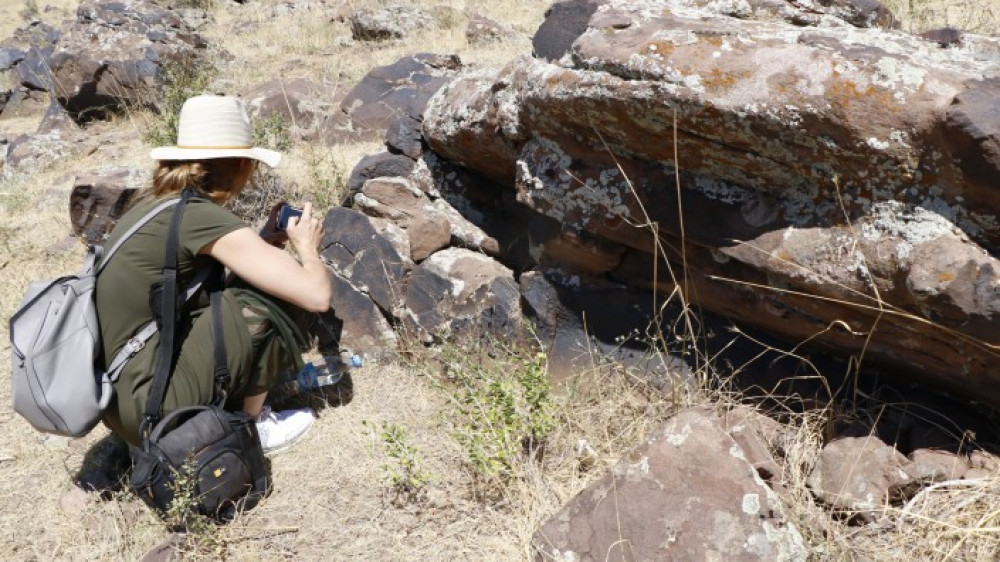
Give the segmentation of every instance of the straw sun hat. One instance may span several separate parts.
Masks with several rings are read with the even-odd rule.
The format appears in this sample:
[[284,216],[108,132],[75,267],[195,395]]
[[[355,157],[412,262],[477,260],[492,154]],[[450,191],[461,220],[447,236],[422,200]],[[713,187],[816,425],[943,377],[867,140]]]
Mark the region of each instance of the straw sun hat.
[[281,154],[271,150],[253,146],[252,128],[243,104],[238,98],[212,95],[200,95],[188,99],[181,108],[178,125],[177,145],[154,148],[149,155],[155,160],[197,160],[221,158],[241,157],[254,159],[273,167],[281,161]]

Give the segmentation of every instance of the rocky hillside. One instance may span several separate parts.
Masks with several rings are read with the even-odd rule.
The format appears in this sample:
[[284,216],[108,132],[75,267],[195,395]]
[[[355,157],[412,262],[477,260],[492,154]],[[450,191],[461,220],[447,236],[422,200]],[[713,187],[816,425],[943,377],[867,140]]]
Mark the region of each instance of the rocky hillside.
[[[50,533],[9,541],[14,552],[31,557],[118,557],[222,554],[257,559],[276,547],[288,558],[456,559],[791,559],[896,558],[907,543],[924,559],[994,559],[1000,545],[990,530],[1000,467],[991,409],[1000,404],[998,360],[1000,203],[992,192],[1000,173],[1000,42],[981,11],[972,32],[925,20],[871,0],[568,0],[560,2],[397,4],[301,0],[270,2],[85,0],[42,8],[25,2],[0,49],[0,157],[5,213],[3,269],[12,271],[2,310],[9,315],[29,279],[74,268],[84,241],[99,242],[148,178],[147,147],[168,142],[179,101],[205,90],[244,97],[262,142],[290,154],[282,170],[256,178],[259,188],[236,206],[252,223],[277,199],[311,199],[326,209],[323,253],[336,289],[331,309],[315,334],[318,355],[357,354],[435,397],[416,405],[403,396],[379,403],[380,385],[358,373],[356,387],[338,386],[323,404],[356,432],[319,427],[324,448],[356,451],[359,433],[391,446],[385,453],[412,472],[392,473],[391,532],[418,542],[405,550],[360,523],[330,543],[319,536],[305,505],[338,521],[366,520],[371,504],[330,511],[342,494],[371,498],[362,474],[330,491],[302,456],[276,468],[309,480],[291,504],[276,497],[241,520],[264,546],[244,546],[231,529],[194,532],[195,544],[152,523],[141,533],[132,521],[103,550],[64,546]],[[504,493],[484,493],[479,466],[438,440],[439,483],[416,469],[400,431],[408,425],[447,436],[459,422],[384,421],[392,409],[439,413],[470,398],[453,389],[468,383],[453,349],[491,363],[497,341],[539,343],[564,413],[554,417],[535,400],[505,423],[536,423],[517,445],[517,461],[489,477]],[[105,504],[135,511],[135,502],[113,490],[119,473],[98,461],[115,444],[100,434],[72,442],[40,440],[9,411],[1,422],[18,438],[0,440],[0,462],[16,468],[19,483],[72,481],[46,467],[61,450],[74,479],[105,491],[106,503],[73,488],[51,510],[63,518],[85,513],[102,530],[118,521]],[[573,390],[582,372],[591,382],[617,376],[615,401],[641,400],[630,420],[605,421],[602,444],[574,417],[585,402]],[[533,360],[500,354],[520,384],[540,385]],[[506,549],[469,530],[479,525],[514,534]],[[609,440],[614,425],[648,430]],[[500,520],[470,513],[485,507],[505,514]],[[414,377],[441,370],[444,379]],[[279,517],[291,505],[294,522]]]

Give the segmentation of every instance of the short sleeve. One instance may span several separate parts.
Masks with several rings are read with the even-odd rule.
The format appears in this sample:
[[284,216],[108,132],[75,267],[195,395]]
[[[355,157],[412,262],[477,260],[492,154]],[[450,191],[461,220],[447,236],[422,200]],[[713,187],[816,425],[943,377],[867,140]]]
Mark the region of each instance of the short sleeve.
[[203,247],[229,233],[247,226],[245,222],[228,210],[208,200],[199,198],[193,198],[188,203],[183,220],[180,243],[184,249],[193,258]]

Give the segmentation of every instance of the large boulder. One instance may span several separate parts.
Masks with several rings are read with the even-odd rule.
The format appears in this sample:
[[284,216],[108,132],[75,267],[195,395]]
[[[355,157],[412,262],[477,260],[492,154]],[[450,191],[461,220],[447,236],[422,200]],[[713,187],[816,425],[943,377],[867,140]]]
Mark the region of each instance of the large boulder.
[[423,53],[401,59],[392,64],[375,68],[348,92],[341,103],[341,108],[346,112],[357,129],[384,132],[396,119],[409,119],[418,129],[423,117],[423,110],[429,98],[461,68],[461,63],[457,56],[437,55]]
[[797,561],[807,558],[803,540],[797,529],[786,517],[778,497],[759,477],[747,460],[742,449],[726,431],[717,417],[709,411],[691,409],[680,413],[655,431],[646,442],[625,455],[612,470],[569,502],[537,531],[533,540],[537,560],[572,560],[578,562],[594,562],[608,560],[736,560]]
[[518,203],[562,226],[547,239],[532,241],[535,261],[670,293],[676,287],[666,271],[684,271],[687,302],[799,343],[807,340],[820,347],[999,405],[1000,376],[993,367],[1000,338],[1000,265],[995,256],[1000,247],[1000,197],[994,185],[1000,172],[1000,73],[1000,39],[965,34],[960,52],[891,28],[894,22],[877,3],[845,0],[815,2],[667,0],[655,6],[639,0],[613,0],[600,5],[559,64],[528,57],[517,58],[501,70],[471,69],[438,91],[424,111],[423,136],[438,156],[515,191]]
[[[164,66],[170,63],[190,64],[199,57],[206,46],[204,39],[194,32],[177,12],[147,0],[83,0],[78,7],[76,19],[65,24],[49,55],[44,52],[43,68],[30,74],[46,89],[79,121],[102,117],[111,112],[134,107],[155,108],[164,79]],[[27,60],[18,67],[27,65]]]

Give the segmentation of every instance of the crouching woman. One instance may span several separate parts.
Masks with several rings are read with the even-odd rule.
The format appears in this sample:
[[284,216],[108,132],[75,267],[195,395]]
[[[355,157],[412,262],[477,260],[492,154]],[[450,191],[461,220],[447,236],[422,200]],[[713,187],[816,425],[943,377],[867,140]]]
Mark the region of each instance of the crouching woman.
[[[274,412],[265,403],[270,388],[285,373],[301,363],[300,354],[308,344],[303,332],[305,318],[328,309],[332,290],[329,276],[317,250],[324,231],[309,202],[304,204],[301,217],[291,219],[285,231],[276,231],[274,211],[260,235],[224,206],[246,187],[258,161],[273,167],[280,161],[280,153],[252,146],[251,124],[241,103],[236,98],[206,95],[188,99],[180,112],[177,146],[155,148],[150,155],[158,162],[151,186],[120,220],[104,245],[109,247],[159,203],[189,189],[195,191],[184,212],[178,239],[178,288],[186,288],[198,272],[216,262],[226,267],[232,280],[223,291],[222,323],[230,378],[225,386],[227,410],[242,410],[255,417],[265,453],[280,450],[303,436],[315,418],[309,409]],[[172,211],[162,212],[128,238],[98,277],[96,297],[105,361],[109,361],[153,316],[150,306],[150,287],[162,279],[167,235]],[[183,308],[175,338],[179,347],[162,408],[163,416],[180,407],[211,404],[215,395],[213,334],[208,295],[202,292]],[[133,446],[139,445],[139,429],[155,368],[159,335],[154,335],[137,355],[128,362],[115,383],[115,398],[104,414],[103,423]],[[290,241],[298,260],[282,249]]]

